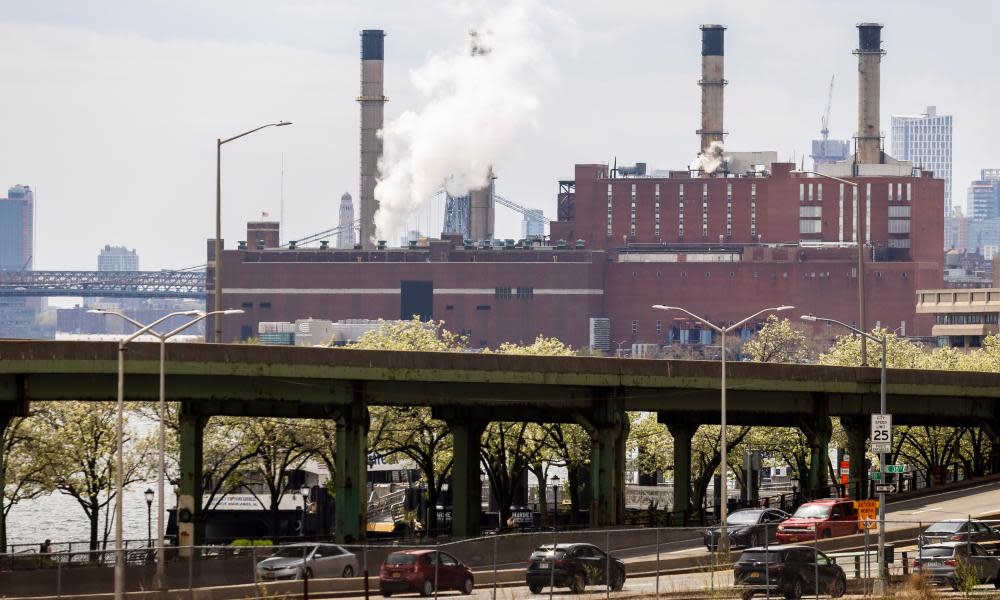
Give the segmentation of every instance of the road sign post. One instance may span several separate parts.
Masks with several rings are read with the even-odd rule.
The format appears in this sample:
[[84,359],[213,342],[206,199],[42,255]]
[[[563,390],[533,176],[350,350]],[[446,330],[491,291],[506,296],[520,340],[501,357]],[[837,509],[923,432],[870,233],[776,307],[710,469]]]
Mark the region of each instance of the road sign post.
[[868,500],[859,500],[854,503],[858,514],[858,526],[860,531],[869,530],[878,530],[878,515],[880,504],[879,500],[870,499]]
[[896,492],[896,485],[891,483],[878,483],[874,485],[876,494],[890,494]]

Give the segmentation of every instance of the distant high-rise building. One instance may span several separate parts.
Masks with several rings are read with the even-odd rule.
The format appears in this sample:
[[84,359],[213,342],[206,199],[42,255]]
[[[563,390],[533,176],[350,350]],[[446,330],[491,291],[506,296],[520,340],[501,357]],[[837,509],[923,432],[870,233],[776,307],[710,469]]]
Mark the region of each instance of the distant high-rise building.
[[911,161],[914,167],[933,172],[934,176],[945,181],[944,211],[946,216],[952,214],[952,135],[953,127],[951,115],[938,115],[935,106],[928,106],[924,114],[917,116],[891,116],[891,131],[892,154],[896,159]]
[[527,209],[525,214],[522,217],[522,238],[524,239],[545,237],[545,225],[543,219],[543,213],[541,209]]
[[981,179],[974,181],[970,184],[967,194],[967,213],[972,219],[981,220],[1000,216],[1000,169],[981,169]]
[[352,249],[355,243],[354,228],[354,209],[351,195],[346,192],[342,195],[339,210],[339,230],[336,243],[337,248],[346,249]]
[[7,198],[0,198],[0,270],[32,270],[34,245],[34,199],[32,190],[27,186],[16,185],[8,189]]
[[844,161],[850,157],[851,153],[850,142],[845,140],[820,139],[812,141],[812,150],[811,157],[813,160],[813,169],[817,170],[821,165]]
[[130,250],[123,246],[114,246],[106,245],[100,252],[98,256],[98,271],[139,271],[139,261],[137,253],[134,249]]

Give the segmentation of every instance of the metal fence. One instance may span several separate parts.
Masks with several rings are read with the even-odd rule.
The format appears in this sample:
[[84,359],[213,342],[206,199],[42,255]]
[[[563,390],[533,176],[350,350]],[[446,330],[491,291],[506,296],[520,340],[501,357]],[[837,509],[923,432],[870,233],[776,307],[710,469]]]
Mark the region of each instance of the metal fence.
[[[782,597],[787,590],[783,573],[772,565],[770,555],[793,546],[808,550],[802,584],[806,595],[835,593],[836,578],[843,575],[846,592],[872,594],[878,578],[877,533],[857,534],[857,522],[817,521],[813,529],[784,527],[780,523],[742,525],[734,514],[728,530],[734,549],[729,555],[718,551],[718,535],[706,527],[668,527],[499,534],[458,541],[425,540],[421,542],[331,546],[316,541],[276,546],[211,546],[126,549],[126,592],[161,589],[155,573],[161,557],[168,598],[188,600],[198,588],[229,586],[242,598],[327,596],[331,594],[364,595],[401,592],[405,589],[434,593],[464,589],[466,568],[475,586],[509,598],[550,595],[581,586],[589,593],[609,597],[619,592],[618,560],[624,565],[624,593],[653,596],[708,593],[713,597],[736,597],[751,592],[763,598]],[[0,554],[0,589],[7,598],[109,593],[113,590],[114,550]],[[938,540],[925,533],[929,522],[893,519],[886,522],[886,575],[895,582],[912,574],[922,549]],[[1000,526],[1000,522],[964,520],[948,542],[981,547],[1000,570],[1000,533],[985,530],[976,523]],[[399,569],[384,566],[388,555],[402,551],[429,551],[429,567]],[[754,562],[752,552],[742,555],[743,546],[754,547],[764,555],[761,579],[740,576],[739,566]],[[573,549],[582,544],[588,549],[578,556]],[[961,531],[968,523],[974,535],[970,536]]]

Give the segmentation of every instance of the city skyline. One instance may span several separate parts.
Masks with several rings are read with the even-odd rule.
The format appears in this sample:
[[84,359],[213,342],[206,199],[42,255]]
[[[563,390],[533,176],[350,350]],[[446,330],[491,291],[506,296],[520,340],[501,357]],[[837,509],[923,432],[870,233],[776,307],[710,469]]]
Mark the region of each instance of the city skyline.
[[[184,267],[204,263],[204,242],[212,236],[213,140],[263,123],[285,118],[297,124],[224,149],[223,236],[233,248],[246,222],[264,209],[278,214],[282,152],[285,156],[286,240],[336,225],[339,194],[357,189],[357,35],[362,28],[379,27],[387,31],[386,120],[423,104],[408,75],[433,55],[466,47],[468,27],[500,3],[475,3],[418,10],[399,3],[374,16],[357,2],[328,5],[300,2],[276,8],[260,3],[241,4],[239,27],[226,27],[229,3],[198,8],[199,20],[182,19],[183,7],[109,2],[110,11],[88,11],[69,3],[12,7],[0,25],[6,57],[0,63],[5,80],[19,82],[20,93],[3,98],[4,113],[21,115],[11,124],[12,138],[24,141],[0,150],[0,179],[31,185],[37,192],[37,269],[90,267],[76,247],[99,248],[109,241],[106,226],[115,228],[114,242],[139,249],[148,268]],[[977,90],[967,90],[972,67],[956,66],[946,52],[929,52],[926,39],[957,47],[957,27],[948,27],[949,16],[929,24],[897,1],[873,8],[857,1],[834,7],[819,2],[787,7],[776,2],[770,16],[721,7],[639,5],[639,12],[623,12],[591,4],[555,2],[552,6],[574,16],[549,30],[554,75],[544,86],[537,128],[525,130],[497,163],[499,193],[554,218],[557,181],[582,162],[648,162],[652,168],[677,168],[689,163],[697,149],[697,98],[670,90],[686,89],[698,75],[697,60],[672,60],[697,40],[698,22],[726,22],[728,29],[727,143],[734,149],[774,149],[782,159],[808,155],[810,139],[817,138],[830,74],[838,75],[830,123],[832,139],[851,138],[856,121],[854,59],[847,51],[852,25],[865,19],[886,22],[888,50],[882,101],[883,132],[889,136],[888,117],[931,104],[956,117],[954,182],[963,190],[981,168],[1000,161],[987,143],[998,124],[975,116],[987,113],[994,84],[977,80]],[[986,43],[973,33],[998,9],[982,2],[980,20],[963,23],[963,47]],[[497,210],[498,233],[519,231],[520,215]],[[155,213],[158,235],[139,225]],[[170,206],[171,210],[149,211],[153,205]],[[809,21],[810,29],[788,26]]]

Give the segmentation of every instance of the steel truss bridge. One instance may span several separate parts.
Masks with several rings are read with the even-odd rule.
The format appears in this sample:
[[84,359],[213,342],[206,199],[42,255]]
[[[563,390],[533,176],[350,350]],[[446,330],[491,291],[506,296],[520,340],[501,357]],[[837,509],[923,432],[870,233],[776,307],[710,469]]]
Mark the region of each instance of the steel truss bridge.
[[186,271],[0,271],[0,297],[54,297],[58,296],[81,297],[131,298],[182,298],[205,299],[206,271]]

